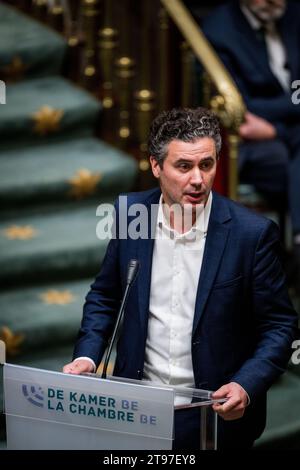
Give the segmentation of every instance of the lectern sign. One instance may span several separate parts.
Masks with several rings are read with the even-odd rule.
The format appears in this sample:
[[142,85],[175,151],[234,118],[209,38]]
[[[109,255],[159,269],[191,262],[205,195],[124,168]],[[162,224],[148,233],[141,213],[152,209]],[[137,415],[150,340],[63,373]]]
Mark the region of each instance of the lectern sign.
[[172,437],[174,406],[174,394],[173,390],[100,379],[92,377],[77,376],[11,365],[4,365],[5,405],[7,417],[8,448],[13,449],[129,449],[167,449],[172,447]]
[[[52,412],[51,417],[58,418],[56,412],[66,414],[70,413],[73,415],[90,416],[104,420],[116,421],[134,423],[150,424],[156,426],[158,422],[158,415],[144,414],[148,404],[137,400],[131,400],[105,395],[93,394],[85,392],[65,389],[49,386],[43,388],[39,386],[22,384],[22,391],[24,396],[31,404],[40,408],[44,408]],[[103,421],[100,426],[103,426]]]

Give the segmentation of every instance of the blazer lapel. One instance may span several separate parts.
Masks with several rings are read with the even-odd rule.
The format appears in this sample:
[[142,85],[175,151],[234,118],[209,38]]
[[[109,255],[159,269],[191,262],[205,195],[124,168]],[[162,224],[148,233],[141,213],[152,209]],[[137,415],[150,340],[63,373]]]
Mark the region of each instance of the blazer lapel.
[[193,334],[194,334],[204,310],[205,306],[219,268],[222,257],[227,241],[230,230],[230,228],[224,224],[231,218],[229,211],[224,199],[222,199],[214,192],[213,202],[205,247],[202,265],[199,280],[197,291],[193,327]]
[[278,21],[278,29],[281,36],[286,49],[287,59],[287,65],[290,69],[291,77],[291,81],[298,78],[298,68],[299,54],[297,48],[295,45],[295,39],[297,36],[297,32],[294,27],[294,24],[288,12]]
[[138,239],[138,253],[140,265],[139,268],[139,272],[137,280],[138,284],[138,294],[140,318],[143,334],[145,334],[147,326],[149,310],[149,303],[151,282],[152,260],[154,244],[154,238],[156,226],[158,204],[160,195],[160,192],[157,192],[146,205],[148,212],[148,239]]
[[250,25],[248,21],[243,13],[240,8],[236,3],[233,9],[234,21],[233,27],[238,31],[238,44],[243,45],[242,47],[247,50],[251,61],[253,65],[256,64],[265,76],[267,74],[277,82],[277,80],[274,76],[269,65],[269,61],[267,49],[265,41],[263,34],[258,31],[254,30]]

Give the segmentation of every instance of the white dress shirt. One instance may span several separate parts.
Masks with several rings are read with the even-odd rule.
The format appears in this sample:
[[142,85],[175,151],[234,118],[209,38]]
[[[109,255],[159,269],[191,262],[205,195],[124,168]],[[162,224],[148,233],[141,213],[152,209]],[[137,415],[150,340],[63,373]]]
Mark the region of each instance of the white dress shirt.
[[[196,296],[205,245],[208,224],[212,202],[212,193],[210,193],[206,206],[198,216],[194,225],[188,232],[181,234],[170,228],[165,219],[162,206],[162,198],[160,198],[153,255],[149,311],[148,332],[146,343],[144,371],[144,378],[156,382],[187,387],[194,387],[194,380],[191,350],[193,324]],[[183,403],[178,399],[175,404]]]
[[265,38],[268,55],[269,65],[273,73],[285,91],[290,92],[291,88],[291,80],[290,71],[286,68],[287,60],[287,55],[285,47],[274,23],[268,23],[264,25],[259,21],[245,5],[241,5],[241,9],[253,30],[259,30],[263,27],[265,30]]

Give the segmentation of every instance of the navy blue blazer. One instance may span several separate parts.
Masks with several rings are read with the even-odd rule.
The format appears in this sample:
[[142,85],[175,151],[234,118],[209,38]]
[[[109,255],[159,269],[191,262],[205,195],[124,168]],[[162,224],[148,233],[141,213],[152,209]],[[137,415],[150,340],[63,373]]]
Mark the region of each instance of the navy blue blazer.
[[[280,248],[277,226],[271,221],[254,213],[214,192],[202,267],[197,291],[191,347],[195,382],[196,387],[214,390],[231,381],[237,382],[249,393],[251,404],[247,407],[244,419],[229,423],[222,421],[226,429],[244,427],[253,439],[261,433],[265,424],[265,395],[268,388],[285,369],[292,351],[291,347],[297,323],[297,316],[289,300],[280,259]],[[141,263],[138,276],[132,287],[125,312],[122,332],[118,343],[115,375],[137,379],[142,379],[147,330],[153,246],[153,239],[111,239],[101,269],[86,298],[81,328],[73,357],[90,356],[98,365],[101,360],[114,324],[126,282],[127,267],[130,259],[135,258]],[[158,204],[160,193],[159,188],[145,192],[128,194],[128,205],[143,203],[149,210],[152,204]]]
[[[289,93],[285,92],[278,80],[270,69],[265,41],[262,34],[253,30],[239,7],[239,2],[236,0],[219,7],[204,19],[202,26],[203,31],[216,50],[221,59],[235,81],[244,99],[249,110],[269,121],[276,127],[279,137],[283,138],[287,137],[286,127],[300,122],[300,106],[292,103],[291,94],[294,90]],[[277,26],[287,53],[287,66],[290,70],[291,76],[291,81],[299,80],[300,74],[300,58],[299,54],[300,42],[300,5],[292,2],[288,2],[285,14],[278,22]]]

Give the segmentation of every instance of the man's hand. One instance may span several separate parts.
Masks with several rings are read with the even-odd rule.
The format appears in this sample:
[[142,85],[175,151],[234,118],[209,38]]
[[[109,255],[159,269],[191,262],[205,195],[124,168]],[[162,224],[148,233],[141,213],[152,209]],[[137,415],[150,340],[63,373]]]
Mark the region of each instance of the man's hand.
[[92,363],[91,362],[84,359],[78,359],[80,360],[75,360],[72,362],[68,364],[63,367],[63,372],[65,373],[77,375],[82,373],[89,372],[94,372],[94,368]]
[[213,404],[214,411],[218,413],[224,420],[233,420],[241,418],[244,414],[245,409],[248,403],[248,396],[246,392],[239,384],[234,382],[229,383],[224,385],[215,392],[213,393],[212,398],[214,399],[225,398],[229,399],[223,404]]
[[240,126],[239,131],[240,137],[247,140],[265,140],[272,139],[276,137],[276,129],[271,123],[264,119],[258,116],[247,111],[245,114],[245,119],[244,123]]

